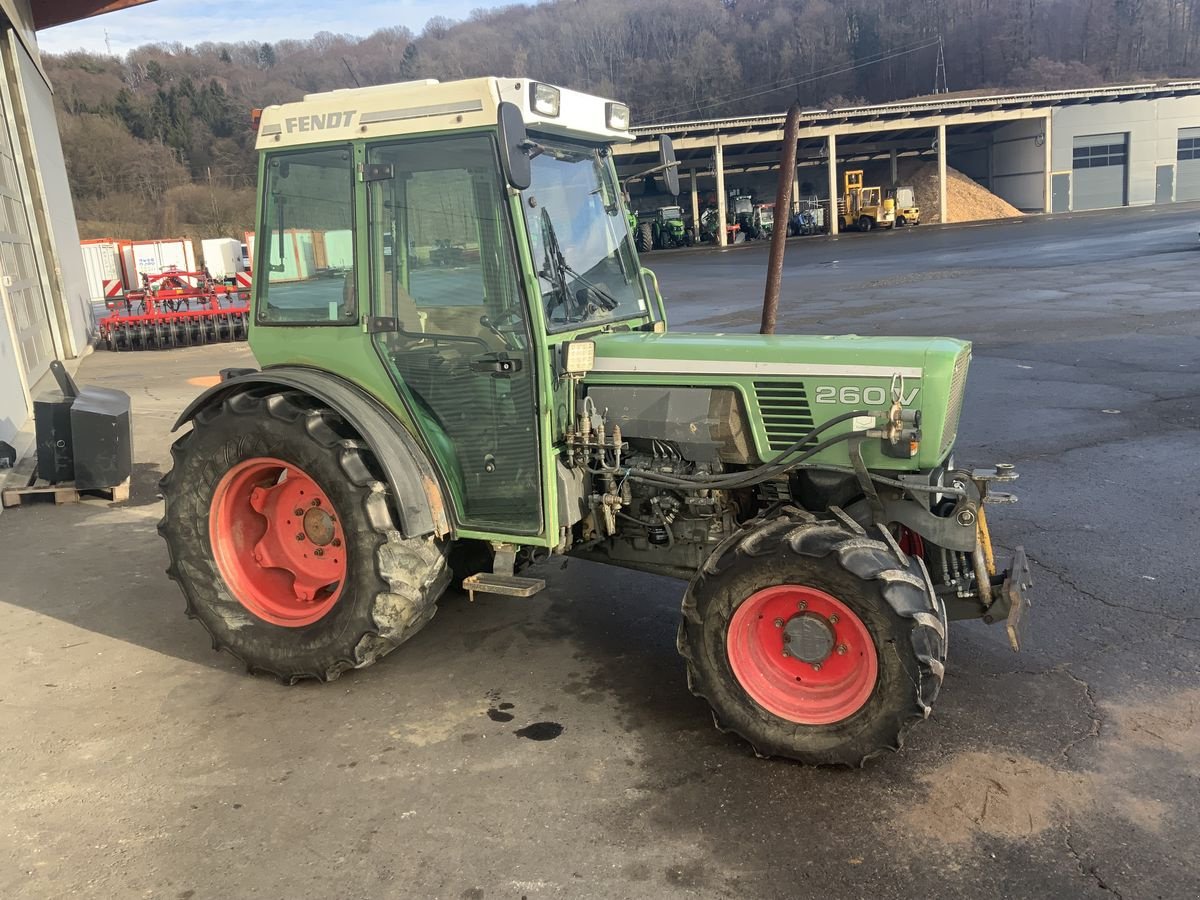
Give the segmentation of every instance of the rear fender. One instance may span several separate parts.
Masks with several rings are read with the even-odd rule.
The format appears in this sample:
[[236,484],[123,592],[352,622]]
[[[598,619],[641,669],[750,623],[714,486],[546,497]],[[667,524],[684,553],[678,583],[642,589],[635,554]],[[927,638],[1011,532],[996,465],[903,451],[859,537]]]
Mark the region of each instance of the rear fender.
[[274,386],[302,392],[318,400],[341,415],[368,446],[380,464],[392,492],[399,530],[407,538],[434,533],[440,537],[451,531],[442,492],[435,472],[421,447],[401,422],[376,400],[356,385],[322,370],[293,366],[280,366],[259,372],[242,370],[218,384],[210,388],[190,403],[173,426],[173,431],[192,420],[201,410],[220,403],[229,397],[255,387]]

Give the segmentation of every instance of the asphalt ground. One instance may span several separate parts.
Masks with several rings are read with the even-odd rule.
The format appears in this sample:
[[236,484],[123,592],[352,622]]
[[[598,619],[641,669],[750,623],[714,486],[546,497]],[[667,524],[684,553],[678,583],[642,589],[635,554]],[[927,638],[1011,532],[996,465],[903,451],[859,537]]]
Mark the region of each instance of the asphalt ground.
[[[550,589],[529,600],[448,595],[430,626],[380,664],[327,685],[280,686],[213,652],[166,575],[155,483],[168,463],[168,429],[175,414],[221,366],[253,364],[245,345],[126,355],[98,351],[82,363],[80,382],[125,388],[134,398],[138,466],[129,504],[29,505],[0,516],[0,897],[597,897],[1195,897],[1200,894],[1200,631],[1197,499],[1200,377],[1199,206],[789,242],[780,332],[956,335],[976,342],[958,450],[959,462],[1018,464],[1020,504],[993,511],[997,544],[1028,548],[1036,583],[1022,654],[1011,653],[999,626],[953,625],[946,682],[932,717],[914,729],[904,750],[851,772],[760,760],[738,739],[717,733],[705,705],[689,695],[673,645],[682,583],[573,561],[543,567]],[[651,254],[679,330],[755,330],[766,246]]]

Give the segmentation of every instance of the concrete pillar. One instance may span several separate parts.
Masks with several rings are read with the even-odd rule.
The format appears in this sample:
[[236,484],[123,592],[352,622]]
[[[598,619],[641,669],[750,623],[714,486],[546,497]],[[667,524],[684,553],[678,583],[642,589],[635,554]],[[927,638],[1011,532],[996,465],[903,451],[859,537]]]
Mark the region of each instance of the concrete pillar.
[[724,247],[727,243],[727,234],[725,226],[727,201],[725,187],[723,160],[723,148],[720,135],[718,135],[714,149],[714,165],[715,171],[718,208],[718,223],[717,238],[719,246]]
[[995,149],[995,140],[994,135],[989,135],[987,151],[987,182],[986,186],[989,191],[994,191]]
[[[800,198],[800,190],[799,165],[793,170],[793,185],[791,207],[786,213],[789,220],[794,210],[798,210]],[[776,210],[776,219],[781,215],[780,211]]]
[[937,132],[937,157],[939,192],[939,202],[940,222],[945,223],[948,218],[947,165],[946,125],[938,125]]
[[1053,163],[1052,152],[1052,115],[1048,114],[1045,118],[1043,127],[1044,131],[1043,151],[1044,165],[1044,212],[1049,213],[1053,211],[1053,201],[1052,192],[1053,188],[1052,177],[1052,167]]
[[894,148],[890,151],[890,163],[891,185],[893,188],[897,186],[899,181],[898,172],[898,150]]
[[700,231],[700,221],[698,191],[698,172],[695,168],[690,171],[690,189],[693,230],[694,237],[698,240]]
[[827,137],[827,163],[829,200],[828,221],[829,234],[836,236],[839,232],[838,206],[837,201],[839,189],[837,182],[837,149],[836,136],[831,132]]

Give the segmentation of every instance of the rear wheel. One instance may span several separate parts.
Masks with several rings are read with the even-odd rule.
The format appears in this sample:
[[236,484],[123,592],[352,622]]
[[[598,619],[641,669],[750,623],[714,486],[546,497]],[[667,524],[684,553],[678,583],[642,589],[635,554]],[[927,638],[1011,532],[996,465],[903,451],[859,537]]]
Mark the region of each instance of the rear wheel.
[[749,741],[760,756],[785,756],[812,764],[859,765],[881,752],[898,749],[910,724],[927,715],[940,687],[944,669],[946,622],[944,607],[929,589],[919,562],[901,552],[891,539],[877,539],[844,523],[795,513],[755,522],[717,549],[692,581],[684,600],[677,647],[687,662],[689,687],[710,703],[719,729],[734,732]]
[[901,215],[896,217],[895,223],[897,227],[904,227],[906,224],[906,220],[905,216]]
[[303,679],[333,680],[347,669],[368,666],[417,632],[434,615],[436,602],[449,580],[444,545],[430,537],[402,538],[395,526],[385,486],[370,451],[352,436],[339,416],[297,392],[264,391],[240,393],[198,414],[191,430],[172,446],[173,469],[160,483],[166,510],[158,529],[169,545],[169,574],[182,588],[189,617],[198,618],[211,635],[215,649],[226,649],[253,671],[264,671],[290,683]]
[[640,252],[647,252],[653,248],[654,240],[652,223],[644,222],[639,224],[635,237],[637,248]]
[[872,218],[864,215],[858,221],[858,229],[862,232],[870,232],[874,226],[874,222]]

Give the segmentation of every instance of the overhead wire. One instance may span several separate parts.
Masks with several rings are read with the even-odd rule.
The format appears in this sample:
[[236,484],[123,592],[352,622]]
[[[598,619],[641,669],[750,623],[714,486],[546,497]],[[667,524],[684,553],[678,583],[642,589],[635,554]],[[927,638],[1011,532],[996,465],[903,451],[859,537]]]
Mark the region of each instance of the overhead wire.
[[861,59],[855,60],[853,64],[830,67],[794,80],[781,83],[764,83],[759,85],[751,92],[734,96],[729,95],[701,105],[691,104],[677,106],[650,114],[654,120],[646,125],[664,124],[669,121],[669,117],[692,111],[699,112],[732,103],[808,84],[841,74],[845,74],[865,67],[940,45],[941,35],[935,38],[897,49],[881,51]]

